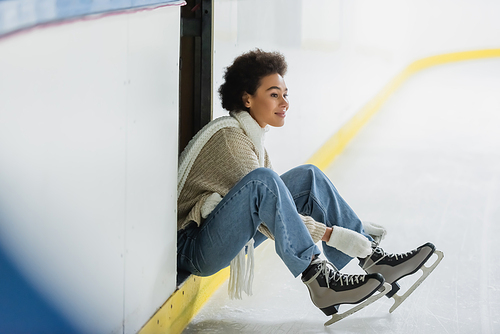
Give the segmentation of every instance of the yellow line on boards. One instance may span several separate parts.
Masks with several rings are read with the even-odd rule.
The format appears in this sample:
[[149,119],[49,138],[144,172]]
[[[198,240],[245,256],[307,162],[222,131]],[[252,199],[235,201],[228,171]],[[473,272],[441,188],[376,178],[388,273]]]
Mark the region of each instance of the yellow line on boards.
[[[315,165],[324,171],[342,151],[349,142],[379,109],[401,84],[412,75],[421,70],[437,65],[460,61],[493,57],[500,57],[500,49],[487,49],[482,50],[459,52],[426,57],[413,62],[394,78],[370,101],[358,112],[313,155],[307,162]],[[229,276],[229,268],[226,268],[209,277],[199,277],[191,275],[183,285],[179,287],[165,303],[144,326],[138,333],[143,334],[163,333],[176,334],[181,333],[210,297]]]
[[229,268],[226,268],[211,276],[207,277],[200,277],[192,275],[184,282],[146,324],[139,332],[141,334],[165,333],[174,334],[181,333],[210,297],[229,276]]

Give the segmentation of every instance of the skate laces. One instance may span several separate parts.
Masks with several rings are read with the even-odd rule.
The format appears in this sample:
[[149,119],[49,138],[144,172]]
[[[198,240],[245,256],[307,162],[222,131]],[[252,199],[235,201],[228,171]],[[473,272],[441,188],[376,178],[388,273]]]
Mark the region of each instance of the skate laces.
[[360,275],[346,274],[341,273],[332,263],[326,260],[321,260],[318,264],[317,273],[306,283],[308,283],[315,279],[319,274],[323,274],[325,278],[326,282],[328,288],[330,288],[330,283],[331,281],[335,282],[340,283],[340,286],[346,286],[358,284],[365,281],[365,275],[361,274]]
[[[392,254],[387,253],[381,248],[377,246],[373,248],[373,251],[371,255],[367,258],[366,259],[362,268],[362,269],[367,270],[381,261],[386,258],[390,260],[390,261],[394,260],[396,261],[404,259],[414,254],[417,250],[415,249],[404,253],[396,254]],[[370,265],[366,267],[366,264],[370,258],[374,262]],[[380,256],[380,258],[376,260],[375,260],[371,257],[375,256],[373,255]]]

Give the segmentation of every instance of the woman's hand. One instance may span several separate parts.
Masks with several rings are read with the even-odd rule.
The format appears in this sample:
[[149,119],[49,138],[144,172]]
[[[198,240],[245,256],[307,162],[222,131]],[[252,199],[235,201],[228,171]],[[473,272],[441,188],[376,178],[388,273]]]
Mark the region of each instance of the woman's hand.
[[387,233],[386,229],[381,225],[375,223],[369,222],[364,221],[363,223],[362,221],[363,227],[365,232],[371,236],[378,244],[384,239]]
[[334,226],[329,239],[326,243],[330,246],[335,248],[351,257],[355,257],[364,258],[371,254],[372,252],[371,242],[363,235],[357,232],[338,226]]

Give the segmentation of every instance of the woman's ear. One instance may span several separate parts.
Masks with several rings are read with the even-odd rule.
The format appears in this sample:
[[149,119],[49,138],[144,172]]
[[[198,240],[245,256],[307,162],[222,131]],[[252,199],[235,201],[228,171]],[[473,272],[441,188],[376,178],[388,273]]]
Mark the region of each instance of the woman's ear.
[[242,96],[243,105],[248,109],[250,108],[251,104],[251,95],[246,92],[244,92]]

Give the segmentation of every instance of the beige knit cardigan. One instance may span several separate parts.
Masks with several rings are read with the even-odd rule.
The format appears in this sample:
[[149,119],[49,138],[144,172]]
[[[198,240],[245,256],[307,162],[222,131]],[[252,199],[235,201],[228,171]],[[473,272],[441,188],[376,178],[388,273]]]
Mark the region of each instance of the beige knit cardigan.
[[[237,182],[254,169],[261,167],[272,168],[267,152],[264,147],[264,140],[266,129],[261,128],[257,122],[245,111],[231,113],[231,115],[218,118],[206,125],[190,142],[182,153],[179,161],[178,182],[177,226],[179,230],[184,228],[191,222],[195,222],[199,227],[215,207]],[[300,215],[314,242],[319,242],[326,230],[326,226],[310,217]],[[259,226],[259,230],[268,237],[274,239],[271,233],[265,226],[265,222]]]

